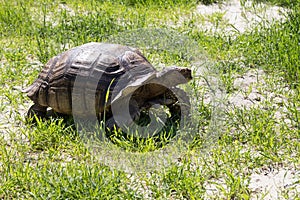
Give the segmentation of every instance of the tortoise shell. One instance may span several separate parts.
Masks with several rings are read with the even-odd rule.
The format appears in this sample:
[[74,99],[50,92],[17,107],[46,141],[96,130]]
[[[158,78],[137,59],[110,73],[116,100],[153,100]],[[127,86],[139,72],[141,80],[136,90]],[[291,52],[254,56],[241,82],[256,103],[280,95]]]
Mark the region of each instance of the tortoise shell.
[[[35,114],[44,116],[48,107],[51,107],[55,112],[70,115],[74,114],[74,110],[76,110],[76,115],[87,116],[96,111],[97,116],[102,114],[105,110],[109,112],[111,99],[112,90],[121,92],[116,96],[120,99],[126,93],[127,95],[134,92],[139,86],[144,84],[149,80],[156,78],[162,81],[166,81],[171,85],[175,85],[186,82],[191,79],[191,71],[186,68],[166,70],[158,72],[142,54],[138,49],[131,47],[116,44],[98,43],[92,42],[73,48],[50,59],[32,85],[28,87],[25,91],[34,104],[28,112],[28,115]],[[138,90],[134,95],[140,103],[148,100],[155,96],[158,96],[164,93],[165,87],[159,87],[149,84],[148,86]],[[178,77],[174,76],[173,71],[180,71],[185,80],[180,80]],[[77,104],[77,99],[82,102]],[[74,109],[74,101],[77,107]]]

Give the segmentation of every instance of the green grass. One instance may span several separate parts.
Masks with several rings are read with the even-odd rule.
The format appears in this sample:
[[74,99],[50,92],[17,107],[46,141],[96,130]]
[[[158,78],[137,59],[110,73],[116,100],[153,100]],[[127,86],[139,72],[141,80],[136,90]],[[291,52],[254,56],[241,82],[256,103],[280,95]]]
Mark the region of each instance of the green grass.
[[[244,33],[229,35],[224,32],[210,33],[195,26],[203,21],[203,17],[191,14],[199,2],[206,4],[213,1],[161,1],[157,0],[97,1],[7,1],[1,0],[0,6],[0,75],[0,199],[190,199],[202,199],[210,195],[212,199],[250,199],[256,195],[249,187],[250,175],[265,168],[286,169],[296,169],[299,173],[300,149],[300,93],[299,32],[300,22],[299,1],[267,1],[272,4],[283,5],[291,10],[286,14],[286,19],[272,23],[266,20],[255,28]],[[184,88],[191,95],[193,129],[184,130],[189,134],[193,134],[194,140],[176,156],[171,158],[172,163],[147,173],[147,166],[141,163],[144,155],[156,149],[155,141],[126,138],[115,138],[120,151],[126,149],[126,153],[135,152],[140,161],[135,160],[133,169],[114,168],[100,160],[96,150],[92,151],[81,139],[77,131],[61,119],[52,119],[45,121],[40,121],[35,125],[25,124],[24,115],[32,102],[20,90],[32,83],[45,63],[52,57],[70,48],[91,41],[108,41],[138,46],[155,66],[168,65],[175,65],[200,67],[199,61],[207,61],[202,65],[208,68],[208,75],[194,72],[194,81]],[[240,92],[248,99],[252,89],[257,91],[264,100],[249,108],[227,104],[227,98]],[[235,86],[235,80],[250,70],[264,69],[263,80],[259,78],[258,83],[250,86],[242,92]],[[282,197],[299,199],[299,193],[292,197],[293,187],[283,189]],[[223,96],[212,95],[210,89],[221,90]],[[119,154],[109,153],[110,159],[120,161]],[[205,101],[209,93],[216,101]],[[213,81],[214,77],[219,80],[218,85]],[[207,81],[212,85],[199,84]],[[112,145],[107,149],[116,147]]]

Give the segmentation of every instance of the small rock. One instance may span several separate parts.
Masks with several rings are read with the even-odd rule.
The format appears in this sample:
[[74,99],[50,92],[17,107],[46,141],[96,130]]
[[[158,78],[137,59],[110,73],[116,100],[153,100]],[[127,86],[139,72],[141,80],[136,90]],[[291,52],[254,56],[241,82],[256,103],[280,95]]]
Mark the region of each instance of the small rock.
[[262,95],[261,95],[257,93],[250,93],[248,97],[250,99],[254,101],[261,101],[262,99]]
[[242,106],[249,107],[253,105],[253,104],[250,100],[246,99],[243,95],[239,93],[240,94],[237,94],[233,96],[229,97],[229,103],[234,105],[238,107],[244,107]]
[[274,103],[279,105],[283,105],[283,99],[277,96],[277,98],[276,96],[273,100]]

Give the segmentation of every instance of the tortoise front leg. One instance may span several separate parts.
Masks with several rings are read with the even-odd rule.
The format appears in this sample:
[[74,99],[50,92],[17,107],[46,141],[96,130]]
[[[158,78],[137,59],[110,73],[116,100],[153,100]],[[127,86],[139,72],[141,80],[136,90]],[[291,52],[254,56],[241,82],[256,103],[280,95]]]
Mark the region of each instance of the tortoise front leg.
[[[129,127],[133,123],[137,123],[137,122],[140,118],[141,111],[136,101],[135,100],[131,100],[129,104],[129,113],[123,113],[120,111],[121,112],[114,116],[112,112],[111,116],[104,122],[106,123],[105,125],[107,129],[112,130],[117,130],[120,128]],[[114,119],[119,120],[118,123]],[[123,111],[126,112],[128,111]],[[118,124],[119,123],[121,124]]]
[[111,131],[119,129],[118,128],[117,124],[114,119],[115,118],[111,117],[109,119],[105,121],[105,126],[108,131]]
[[27,118],[29,118],[29,119],[34,117],[35,116],[39,117],[40,118],[45,118],[47,113],[47,107],[39,105],[40,104],[36,104],[32,105],[29,109],[27,113]]

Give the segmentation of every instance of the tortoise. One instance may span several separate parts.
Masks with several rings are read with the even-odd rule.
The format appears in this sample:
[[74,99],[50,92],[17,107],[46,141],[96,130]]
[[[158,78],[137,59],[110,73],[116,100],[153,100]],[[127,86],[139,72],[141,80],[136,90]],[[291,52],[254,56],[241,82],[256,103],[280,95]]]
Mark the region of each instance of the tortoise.
[[[51,107],[54,112],[71,116],[75,114],[84,118],[96,114],[98,120],[104,120],[105,113],[111,127],[116,125],[113,116],[111,107],[113,102],[121,102],[126,97],[130,96],[130,101],[129,106],[130,114],[135,120],[139,118],[141,111],[149,109],[154,104],[160,104],[172,107],[178,100],[175,94],[169,88],[176,88],[177,85],[186,83],[192,79],[191,70],[187,68],[174,66],[165,68],[161,71],[157,71],[137,48],[116,44],[91,42],[72,48],[50,59],[46,64],[35,81],[27,89],[23,90],[34,103],[28,111],[27,117],[35,116],[45,118],[47,114],[47,108]],[[185,94],[183,90],[181,93]],[[77,101],[82,103],[76,103]]]

